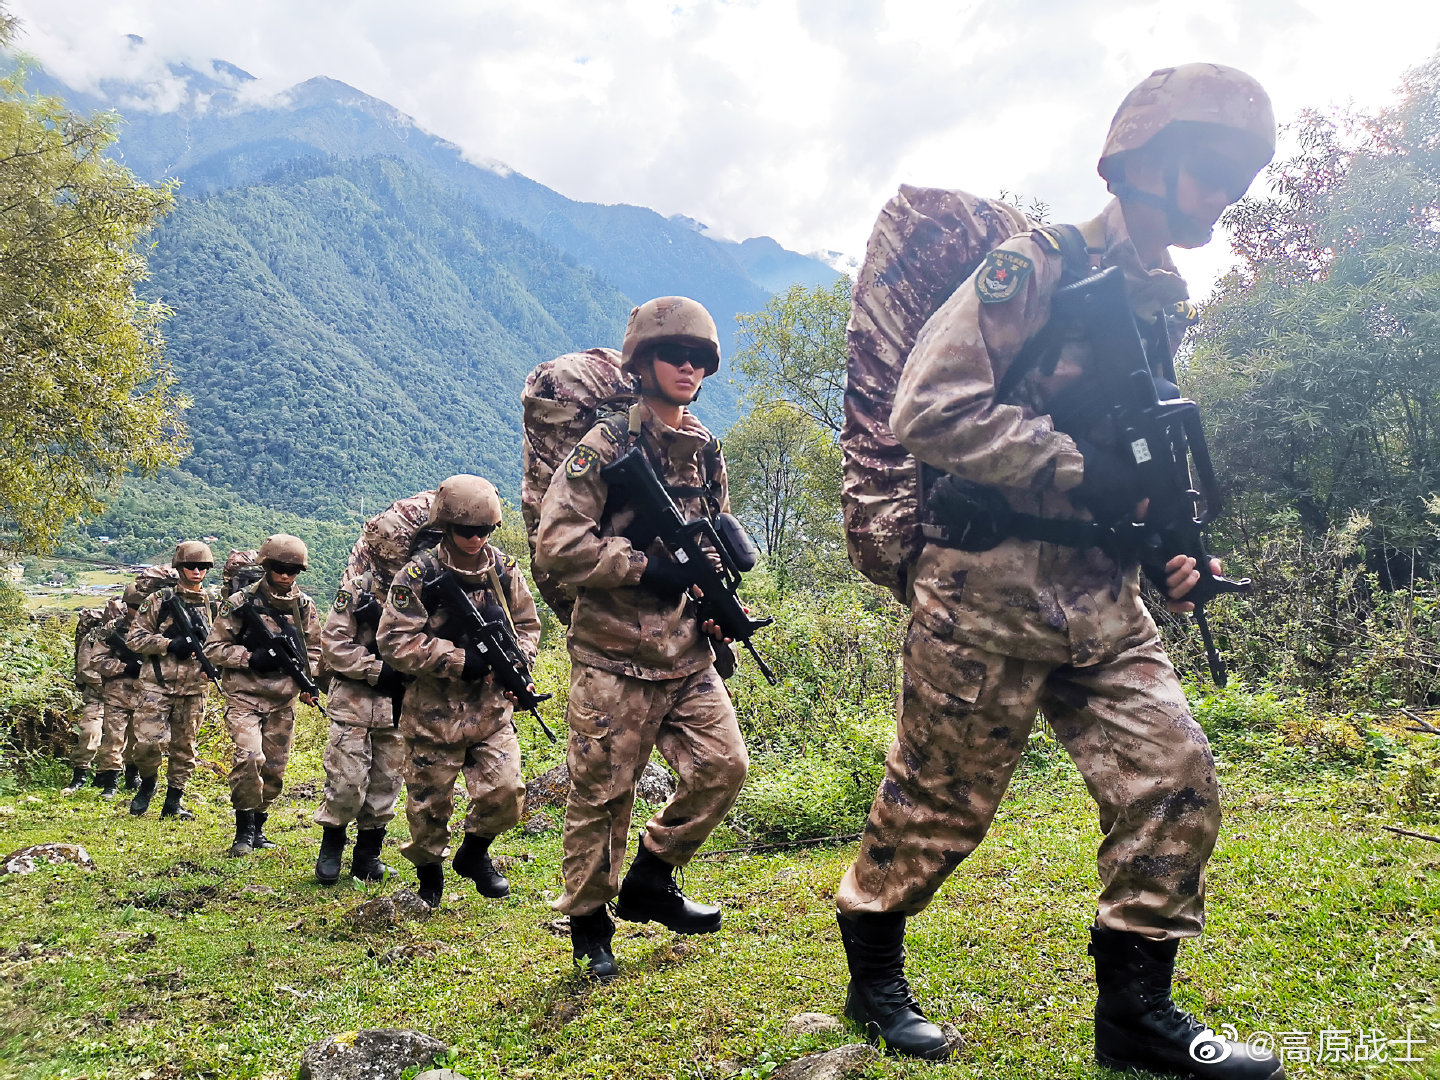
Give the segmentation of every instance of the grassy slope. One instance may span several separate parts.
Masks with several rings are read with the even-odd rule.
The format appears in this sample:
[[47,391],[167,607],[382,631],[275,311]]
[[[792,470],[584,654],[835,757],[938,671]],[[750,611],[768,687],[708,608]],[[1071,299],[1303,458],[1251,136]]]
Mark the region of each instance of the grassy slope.
[[[534,858],[511,869],[512,899],[487,903],[456,878],[440,914],[381,934],[351,930],[343,915],[364,897],[350,888],[320,889],[311,880],[323,732],[312,715],[298,738],[288,791],[268,830],[281,847],[240,862],[223,858],[230,820],[219,765],[196,773],[193,824],[138,820],[89,793],[67,801],[41,785],[0,794],[4,850],[46,840],[82,841],[101,866],[93,874],[60,867],[0,881],[0,1075],[47,1077],[293,1076],[303,1046],[329,1034],[366,1026],[414,1026],[459,1047],[458,1068],[471,1077],[721,1077],[854,1039],[850,1035],[786,1036],[782,1022],[803,1010],[837,1013],[845,984],[831,897],[855,845],[817,851],[701,859],[686,874],[691,892],[726,904],[727,928],[713,937],[683,940],[657,928],[622,924],[616,945],[625,972],[616,985],[591,991],[572,974],[568,942],[545,929],[558,880],[559,834],[503,837],[496,850]],[[1423,1065],[1291,1064],[1291,1077],[1440,1076],[1437,847],[1354,823],[1372,779],[1322,774],[1284,788],[1233,765],[1224,770],[1228,814],[1210,876],[1210,932],[1182,952],[1180,998],[1211,1020],[1249,1031],[1373,1027],[1399,1038],[1407,1024],[1428,1041]],[[1094,904],[1095,814],[1072,768],[1028,761],[986,842],[912,928],[909,974],[932,1015],[956,1019],[969,1041],[964,1057],[944,1068],[884,1060],[871,1073],[883,1077],[1091,1077],[1112,1075],[1094,1066],[1088,1045],[1094,985],[1085,932]],[[377,958],[394,945],[442,942],[437,956],[384,967]],[[212,715],[201,756],[218,763],[227,747]],[[412,884],[407,864],[388,846],[387,860],[406,869],[378,892]],[[711,848],[735,842],[722,828]]]

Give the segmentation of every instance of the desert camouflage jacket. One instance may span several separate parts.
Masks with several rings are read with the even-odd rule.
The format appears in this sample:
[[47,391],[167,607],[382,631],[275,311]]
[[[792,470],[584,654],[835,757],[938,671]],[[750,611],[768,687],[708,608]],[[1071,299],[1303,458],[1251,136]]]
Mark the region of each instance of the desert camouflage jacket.
[[[111,634],[117,634],[123,643],[138,611],[132,613],[127,609],[126,614],[115,620],[104,624],[95,631],[99,638],[98,654],[98,667],[103,680],[102,699],[107,704],[130,710],[137,706],[140,698],[140,684],[139,675],[132,676],[127,673],[127,662],[120,657],[120,652],[110,640]],[[149,658],[142,658],[141,669],[149,665]]]
[[[693,604],[687,597],[669,601],[637,586],[648,558],[669,558],[658,540],[642,553],[625,534],[636,523],[634,509],[612,496],[600,470],[628,450],[624,426],[605,421],[593,426],[555,474],[542,502],[535,553],[536,564],[560,582],[580,587],[566,641],[573,659],[611,672],[648,680],[675,679],[699,672],[714,661],[709,639],[701,633]],[[701,478],[701,451],[713,441],[709,431],[687,410],[678,429],[667,426],[645,405],[643,434],[662,482],[671,487],[697,491],[707,486],[721,493],[719,512],[730,509],[722,455],[716,454],[721,476]],[[683,494],[674,500],[688,520],[711,512],[705,497]]]
[[155,690],[172,695],[190,696],[204,694],[209,683],[194,656],[180,660],[167,652],[170,640],[166,632],[172,629],[173,620],[163,607],[170,595],[179,595],[197,628],[210,628],[212,613],[210,603],[200,591],[191,593],[173,586],[167,586],[150,594],[143,602],[126,635],[126,643],[133,652],[157,659],[153,663],[148,660],[143,664],[140,677],[142,691]]
[[[903,370],[890,421],[896,436],[921,462],[1001,492],[1015,510],[1051,518],[1089,518],[1068,496],[1083,476],[1083,460],[1072,437],[1055,429],[1048,414],[1086,374],[1090,346],[1082,339],[1066,340],[1052,376],[1030,371],[1002,401],[995,391],[1024,345],[1048,322],[1051,298],[1064,270],[1058,245],[1038,229],[1006,240],[925,324]],[[1156,627],[1141,603],[1137,570],[1124,571],[1102,552],[1010,538],[987,552],[967,552],[927,544],[914,573],[914,616],[937,635],[999,653],[1061,664],[1092,665],[1155,635]],[[1100,216],[1080,227],[1100,265],[1122,268],[1136,315],[1149,318],[1186,297],[1187,288],[1170,261],[1147,271],[1130,240],[1118,201],[1112,201]]]
[[[333,722],[364,727],[391,727],[394,721],[393,704],[390,694],[374,688],[384,664],[377,650],[376,635],[380,611],[371,605],[384,605],[387,590],[373,571],[367,571],[355,577],[348,570],[343,577],[333,605],[325,620],[321,635],[322,658],[327,669],[337,677],[332,683],[326,704]],[[357,618],[357,611],[366,612]]]
[[282,672],[259,674],[249,669],[249,657],[258,643],[247,640],[241,605],[251,604],[256,606],[265,625],[273,632],[284,632],[282,622],[297,629],[304,643],[304,655],[311,677],[323,686],[323,672],[320,642],[321,630],[315,601],[296,587],[290,596],[275,597],[263,578],[223,601],[205,648],[205,654],[220,671],[222,687],[227,699],[265,711],[296,701],[301,689],[293,678]]
[[[450,615],[427,595],[426,586],[447,571],[454,572],[464,590],[482,612],[488,604],[508,608],[515,635],[528,664],[534,661],[541,630],[537,608],[515,559],[488,544],[482,551],[490,557],[475,570],[462,572],[453,568],[443,543],[408,562],[397,575],[388,592],[376,637],[381,656],[398,671],[416,677],[406,690],[399,725],[406,738],[451,744],[483,742],[510,721],[513,706],[498,686],[483,680],[466,682],[460,678],[465,662],[465,649],[450,639],[460,636]],[[491,579],[492,568],[503,590],[503,599],[497,596]]]

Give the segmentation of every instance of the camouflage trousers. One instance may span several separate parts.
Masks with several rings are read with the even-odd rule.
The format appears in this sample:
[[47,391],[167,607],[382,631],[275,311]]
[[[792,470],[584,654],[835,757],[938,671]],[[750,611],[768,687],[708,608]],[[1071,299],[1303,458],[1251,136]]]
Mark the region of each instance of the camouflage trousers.
[[733,806],[748,772],[748,756],[727,690],[713,666],[685,678],[657,681],[633,678],[573,662],[567,716],[570,733],[566,757],[571,784],[565,815],[562,870],[565,890],[552,906],[567,914],[588,914],[618,894],[637,782],[656,747],[678,777],[676,792],[645,826],[645,844],[667,864],[683,867]]
[[346,826],[353,820],[361,830],[385,827],[394,818],[405,760],[404,739],[394,727],[374,728],[332,721],[323,760],[326,780],[322,805],[314,820],[322,826]]
[[183,790],[194,770],[198,728],[204,712],[205,695],[171,695],[157,689],[145,688],[132,720],[133,744],[131,760],[141,777],[152,777],[158,775],[161,754],[168,754],[167,786]]
[[83,708],[71,725],[72,748],[69,762],[76,768],[88,768],[94,759],[101,742],[104,720],[104,707],[99,688],[82,687]]
[[920,912],[953,870],[982,840],[1026,744],[1037,710],[1042,711],[1081,773],[1100,813],[1098,925],[1160,939],[1195,936],[1203,927],[1204,870],[1217,838],[1220,810],[1214,762],[1206,737],[1191,716],[1175,672],[1156,637],[1125,651],[1104,664],[1080,668],[1022,660],[948,642],[912,621],[905,647],[904,681],[897,735],[862,838],[860,855],[843,877],[836,903],[842,913]]
[[95,771],[120,770],[127,760],[133,759],[133,719],[136,713],[135,709],[127,709],[115,704],[107,704],[105,708],[102,738],[95,760]]
[[232,700],[224,713],[227,729],[234,745],[233,765],[228,777],[232,806],[238,810],[257,810],[266,813],[282,791],[284,774],[293,741],[295,714],[293,701],[265,708],[252,701]]
[[400,848],[401,855],[417,866],[441,862],[450,837],[449,824],[454,808],[454,780],[463,773],[469,803],[464,822],[464,831],[492,838],[512,828],[520,819],[524,795],[519,742],[508,721],[493,735],[477,743],[440,743],[422,739],[405,739],[404,779],[406,786],[406,814],[411,836]]

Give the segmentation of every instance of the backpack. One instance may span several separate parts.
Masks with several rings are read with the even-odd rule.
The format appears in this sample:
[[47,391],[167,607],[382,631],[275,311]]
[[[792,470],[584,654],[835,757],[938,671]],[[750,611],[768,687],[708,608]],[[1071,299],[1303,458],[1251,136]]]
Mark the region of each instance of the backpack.
[[398,500],[366,521],[361,536],[353,545],[344,574],[356,580],[366,573],[373,573],[378,581],[386,588],[403,566],[422,548],[438,541],[438,536],[426,528],[436,491],[428,490]]
[[[871,235],[854,290],[847,332],[847,385],[844,400],[842,504],[849,557],[856,569],[906,603],[909,572],[925,542],[920,525],[924,492],[921,465],[894,437],[888,422],[901,373],[922,327],[990,252],[1009,237],[1039,227],[1018,210],[1002,202],[980,198],[962,191],[904,186],[882,209]],[[1088,269],[1080,232],[1069,225],[1048,229],[1063,247],[1067,264],[1082,274]]]
[[578,443],[602,416],[620,414],[637,400],[633,379],[620,370],[621,353],[609,348],[594,348],[544,361],[528,374],[521,396],[523,414],[521,508],[532,558],[531,572],[542,597],[563,624],[568,625],[577,593],[536,568],[533,561],[541,502],[554,473]]

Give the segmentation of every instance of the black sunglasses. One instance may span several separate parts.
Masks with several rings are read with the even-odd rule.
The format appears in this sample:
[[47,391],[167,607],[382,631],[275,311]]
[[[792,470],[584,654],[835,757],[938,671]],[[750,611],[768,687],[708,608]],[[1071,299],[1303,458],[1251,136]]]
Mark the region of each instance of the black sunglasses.
[[1215,153],[1198,150],[1185,155],[1181,160],[1181,167],[1200,185],[1210,190],[1224,193],[1231,203],[1238,202],[1246,193],[1254,176],[1243,164]]
[[456,536],[472,539],[488,537],[499,527],[499,523],[480,525],[465,525],[453,524],[449,527]]
[[213,568],[213,563],[205,562],[183,562],[178,564],[178,568],[192,571],[199,570],[207,572]]
[[305,570],[305,566],[300,564],[271,561],[267,561],[266,567],[273,573],[285,576],[295,576]]
[[693,369],[709,372],[715,364],[715,358],[712,352],[703,348],[676,343],[669,342],[655,345],[651,351],[654,359],[673,367],[680,368],[688,362]]

